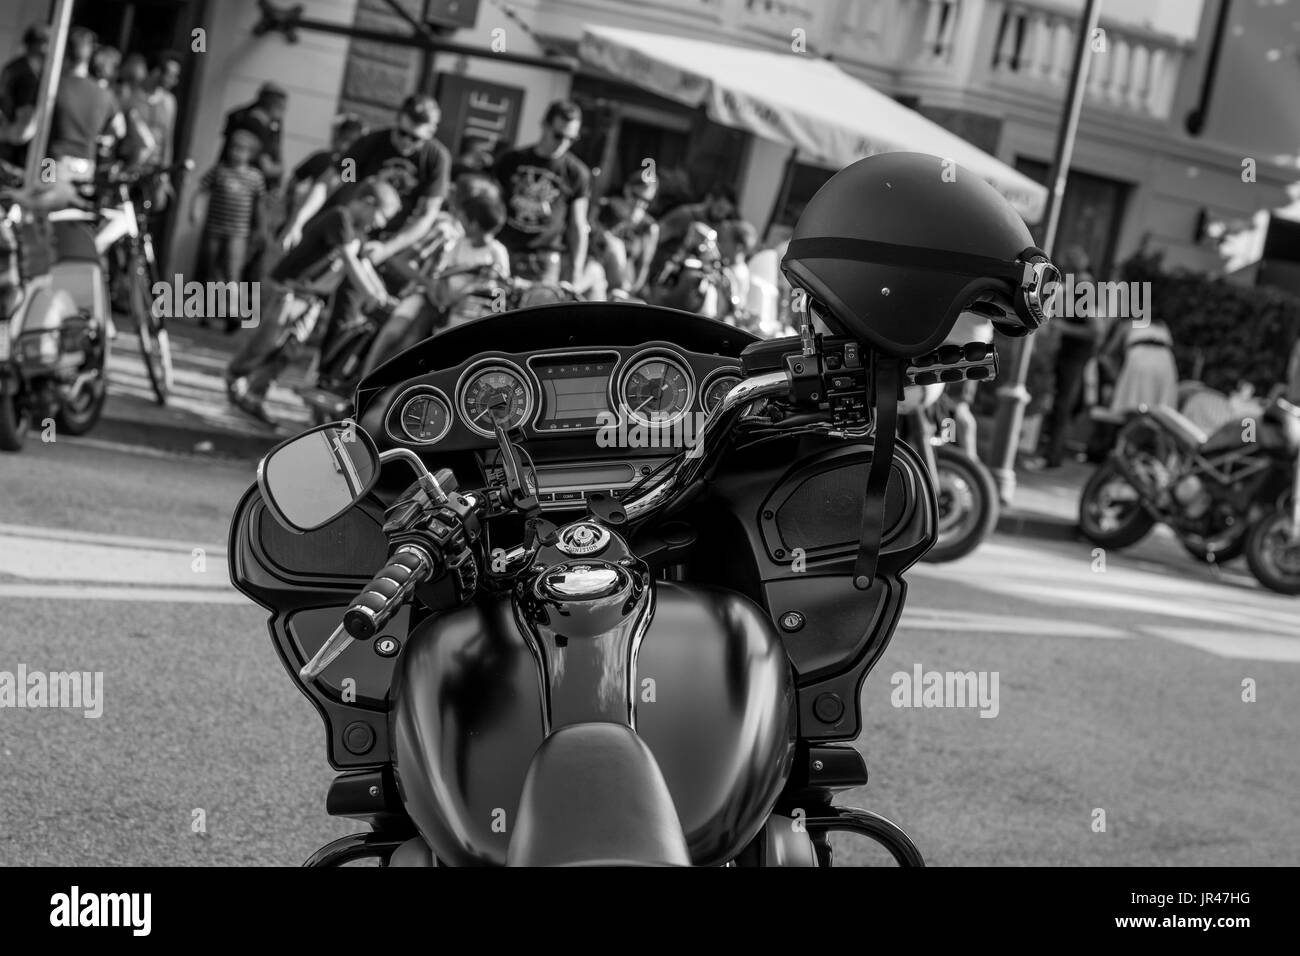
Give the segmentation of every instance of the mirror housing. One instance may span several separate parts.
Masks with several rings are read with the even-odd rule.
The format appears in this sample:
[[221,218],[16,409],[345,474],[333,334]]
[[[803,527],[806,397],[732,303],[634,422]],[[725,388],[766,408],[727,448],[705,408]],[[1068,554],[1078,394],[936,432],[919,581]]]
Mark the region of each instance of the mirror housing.
[[367,495],[375,485],[380,471],[380,457],[374,441],[364,429],[349,420],[317,426],[283,442],[266,455],[258,465],[257,482],[264,502],[277,521],[289,531],[299,534],[313,531],[330,523]]

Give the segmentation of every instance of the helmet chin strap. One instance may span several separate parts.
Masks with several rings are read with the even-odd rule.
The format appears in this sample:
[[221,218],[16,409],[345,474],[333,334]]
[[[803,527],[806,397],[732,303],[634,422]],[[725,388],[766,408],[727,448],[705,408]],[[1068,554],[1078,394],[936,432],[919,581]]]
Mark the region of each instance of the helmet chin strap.
[[898,403],[901,398],[906,361],[873,351],[874,402],[876,419],[874,445],[866,485],[858,550],[854,571],[853,585],[860,590],[869,590],[875,579],[884,530],[884,506],[897,431]]

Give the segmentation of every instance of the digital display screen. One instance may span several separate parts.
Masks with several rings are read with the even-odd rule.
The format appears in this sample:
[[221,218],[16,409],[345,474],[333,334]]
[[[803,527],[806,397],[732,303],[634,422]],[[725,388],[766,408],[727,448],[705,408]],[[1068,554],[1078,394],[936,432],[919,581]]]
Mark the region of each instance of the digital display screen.
[[601,413],[610,413],[608,393],[609,379],[616,361],[612,356],[604,359],[584,359],[580,357],[568,362],[548,361],[534,364],[533,369],[537,376],[541,387],[541,410],[536,427],[540,430],[590,429],[599,426]]

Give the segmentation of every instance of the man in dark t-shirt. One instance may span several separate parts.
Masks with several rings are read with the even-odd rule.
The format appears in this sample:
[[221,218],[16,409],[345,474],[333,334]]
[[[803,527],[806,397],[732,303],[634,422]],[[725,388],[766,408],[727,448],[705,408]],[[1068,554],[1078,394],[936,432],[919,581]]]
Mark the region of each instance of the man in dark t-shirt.
[[368,131],[361,119],[351,114],[346,114],[338,119],[333,128],[330,146],[312,153],[294,168],[285,189],[285,221],[289,220],[305,200],[316,180],[338,168],[343,157],[354,142]]
[[263,421],[269,420],[262,404],[271,383],[294,358],[294,346],[300,346],[311,332],[305,328],[296,337],[292,328],[312,301],[326,297],[341,280],[355,284],[364,300],[383,301],[388,297],[381,280],[358,256],[363,242],[369,232],[381,230],[400,209],[400,198],[388,184],[373,180],[362,184],[348,203],[333,206],[313,219],[298,244],[280,259],[261,286],[261,299],[256,329],[226,368],[228,398],[241,410]]
[[[374,131],[357,139],[340,159],[339,165],[318,178],[303,203],[286,226],[281,238],[284,249],[290,249],[300,240],[305,226],[322,209],[348,201],[360,183],[373,176],[392,185],[402,200],[402,210],[381,235],[362,244],[361,256],[376,266],[425,237],[432,228],[447,192],[451,162],[447,149],[434,138],[441,115],[437,102],[430,96],[411,95],[400,106],[395,126]],[[347,281],[338,291],[323,348],[328,351],[337,331],[360,319],[363,304],[355,284]]]
[[498,237],[510,253],[512,274],[551,285],[561,280],[561,256],[567,251],[572,270],[566,279],[573,282],[585,269],[589,231],[588,212],[591,174],[586,165],[569,151],[581,132],[581,110],[571,101],[552,102],[543,118],[541,139],[533,145],[507,152],[498,159],[492,171],[502,187],[507,207],[507,222]]

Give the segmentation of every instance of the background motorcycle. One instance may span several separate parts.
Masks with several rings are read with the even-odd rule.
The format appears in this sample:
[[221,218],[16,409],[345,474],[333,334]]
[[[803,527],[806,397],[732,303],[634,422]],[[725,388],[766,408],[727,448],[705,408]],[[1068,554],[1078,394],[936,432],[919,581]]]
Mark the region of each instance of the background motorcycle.
[[[1141,540],[1157,522],[1167,524],[1193,557],[1223,563],[1243,553],[1252,524],[1265,513],[1289,513],[1287,503],[1292,498],[1300,439],[1300,425],[1293,407],[1278,395],[1266,405],[1258,420],[1230,420],[1209,435],[1177,411],[1164,406],[1131,414],[1119,432],[1114,449],[1085,485],[1080,499],[1079,526],[1086,538],[1103,547],[1124,548]],[[1260,554],[1278,552],[1269,562],[1275,584],[1294,574],[1285,548],[1279,551],[1276,535],[1261,533]]]
[[716,319],[724,319],[741,311],[741,306],[726,272],[718,242],[718,231],[700,222],[692,222],[678,246],[662,265],[656,278],[651,280],[648,301],[654,304],[677,309]]
[[0,221],[0,260],[8,261],[9,276],[0,278],[7,291],[0,290],[8,301],[0,302],[0,450],[20,451],[31,428],[51,419],[64,434],[79,435],[90,430],[100,417],[106,395],[109,344],[105,326],[108,304],[94,239],[79,223],[60,223],[49,228],[44,217],[36,218],[27,211],[23,194],[11,191],[0,198],[4,221]]
[[938,508],[938,540],[922,559],[933,564],[955,560],[972,552],[992,533],[998,523],[999,511],[997,489],[991,474],[985,466],[952,441],[941,411],[945,385],[941,382],[926,386],[909,386],[900,407],[900,435],[921,454],[935,486]]

